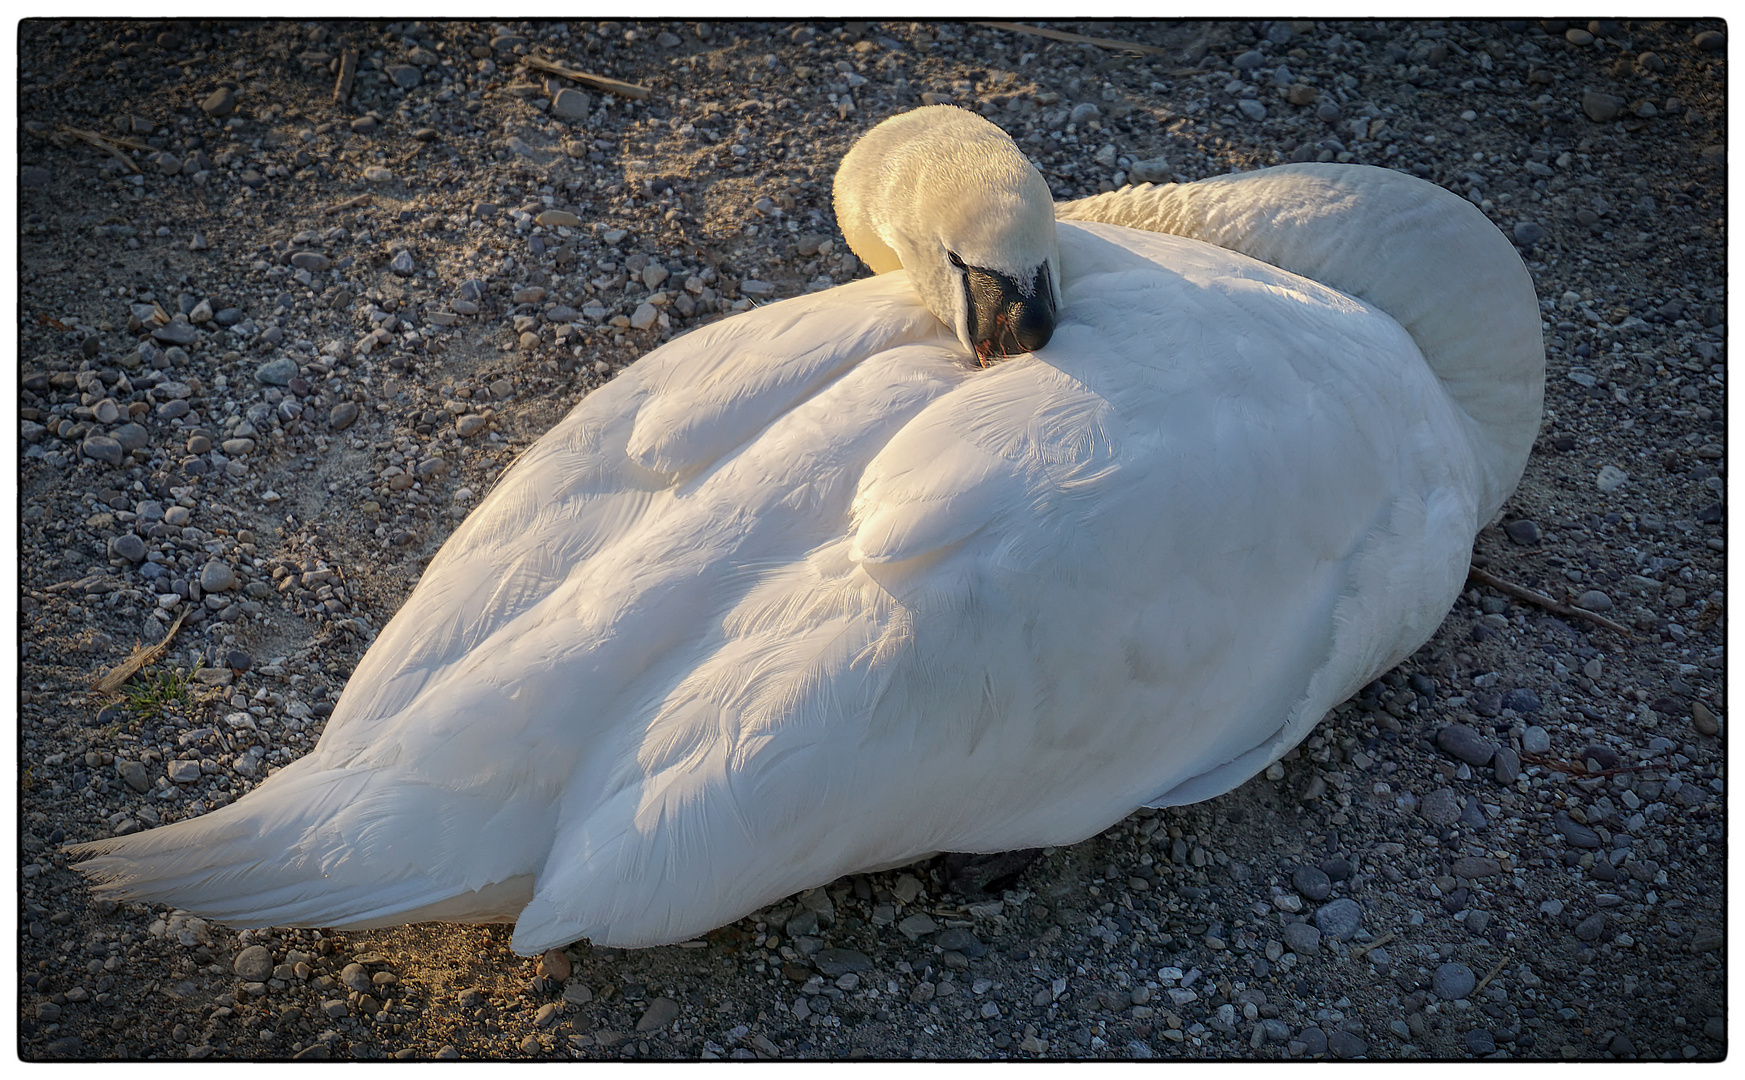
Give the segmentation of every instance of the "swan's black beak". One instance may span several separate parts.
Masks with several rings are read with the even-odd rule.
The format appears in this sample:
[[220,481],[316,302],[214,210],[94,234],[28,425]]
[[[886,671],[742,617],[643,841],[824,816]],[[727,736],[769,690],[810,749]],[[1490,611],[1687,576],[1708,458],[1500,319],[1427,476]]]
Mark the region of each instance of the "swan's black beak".
[[1035,351],[1048,343],[1055,327],[1056,314],[1049,268],[1045,263],[1038,267],[1029,280],[1021,283],[1002,273],[971,266],[964,266],[969,335],[981,366],[988,366],[992,361]]

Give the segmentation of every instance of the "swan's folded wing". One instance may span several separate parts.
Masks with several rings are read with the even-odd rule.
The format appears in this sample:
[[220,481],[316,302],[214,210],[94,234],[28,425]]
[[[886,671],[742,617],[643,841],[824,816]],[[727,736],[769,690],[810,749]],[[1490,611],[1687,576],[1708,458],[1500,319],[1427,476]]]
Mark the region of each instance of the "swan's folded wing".
[[1093,527],[1098,504],[1094,493],[1112,477],[1120,453],[1121,427],[1108,401],[1056,367],[1035,361],[1010,363],[967,383],[932,404],[895,436],[865,470],[854,504],[852,557],[894,592],[901,563],[917,569],[979,534],[978,550],[1006,569],[1022,571],[1038,564],[1077,531]]
[[[674,488],[730,458],[779,419],[862,360],[902,344],[939,338],[945,330],[915,299],[904,274],[892,274],[746,312],[670,342],[582,400],[568,416],[517,459],[436,556],[402,610],[383,631],[357,670],[327,730],[332,733],[398,713],[427,688],[432,674],[466,656],[591,564],[626,544],[635,545],[671,506]],[[347,733],[345,743],[359,746],[370,737],[361,729]]]

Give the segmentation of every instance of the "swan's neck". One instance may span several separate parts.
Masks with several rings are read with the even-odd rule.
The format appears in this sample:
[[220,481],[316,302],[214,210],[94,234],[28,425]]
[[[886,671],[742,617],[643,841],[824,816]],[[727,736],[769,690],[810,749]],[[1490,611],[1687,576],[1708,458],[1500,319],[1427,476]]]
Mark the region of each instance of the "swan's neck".
[[1189,184],[1131,188],[1059,205],[1059,218],[1096,221],[1194,238],[1253,257],[1359,298],[1383,310],[1404,327],[1472,425],[1474,447],[1484,472],[1479,521],[1488,521],[1518,483],[1540,424],[1545,364],[1538,304],[1531,280],[1510,243],[1474,206],[1444,189],[1391,170],[1363,166],[1301,164],[1230,175]]

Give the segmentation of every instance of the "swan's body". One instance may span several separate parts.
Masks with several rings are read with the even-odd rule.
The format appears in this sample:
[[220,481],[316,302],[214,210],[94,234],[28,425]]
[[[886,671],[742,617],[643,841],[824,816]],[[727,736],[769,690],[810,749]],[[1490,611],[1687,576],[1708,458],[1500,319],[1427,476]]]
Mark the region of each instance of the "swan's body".
[[1231,789],[1297,744],[1329,709],[1427,640],[1462,588],[1472,539],[1517,483],[1537,424],[1544,363],[1532,286],[1507,241],[1469,204],[1428,184],[1376,168],[1302,166],[1104,196],[1059,208],[1125,224],[1062,222],[1029,265],[1058,258],[1058,319],[1045,349],[981,372],[965,361],[969,341],[900,271],[747,312],[663,346],[591,396],[523,456],[451,539],[356,671],[317,748],[232,806],[161,830],[87,845],[87,870],[119,895],[162,899],[229,923],[365,927],[431,919],[517,922],[513,946],[528,955],[576,939],[645,946],[699,934],[796,890],[941,851],[991,851],[1079,841],[1141,806],[1194,802]]

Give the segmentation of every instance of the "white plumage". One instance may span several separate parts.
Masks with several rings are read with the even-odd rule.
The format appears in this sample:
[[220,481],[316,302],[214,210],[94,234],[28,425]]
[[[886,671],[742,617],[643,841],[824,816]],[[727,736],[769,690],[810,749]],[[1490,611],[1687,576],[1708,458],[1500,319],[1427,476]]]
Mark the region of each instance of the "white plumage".
[[[672,341],[590,396],[524,455],[449,541],[355,672],[316,749],[234,804],[189,822],[81,846],[84,870],[112,895],[165,901],[232,924],[365,927],[431,919],[517,922],[512,945],[529,955],[579,938],[628,947],[684,940],[805,887],[945,851],[992,851],[1080,841],[1142,805],[1175,805],[1221,794],[1283,755],[1333,706],[1427,640],[1462,588],[1472,540],[1517,483],[1538,424],[1544,362],[1533,286],[1509,244],[1470,204],[1421,180],[1363,166],[1289,166],[1186,185],[1125,190],[1059,207],[1058,242],[1038,242],[1033,193],[968,224],[929,218],[930,190],[1033,192],[1021,157],[998,130],[960,110],[924,109],[881,125],[879,137],[988,148],[981,158],[925,153],[899,184],[848,194],[847,235],[878,228],[908,269],[743,313]],[[1013,274],[1057,258],[1058,322],[1041,350],[978,371],[948,253]],[[881,166],[856,152],[843,167],[871,177]],[[1002,248],[998,218],[1020,221]]]

